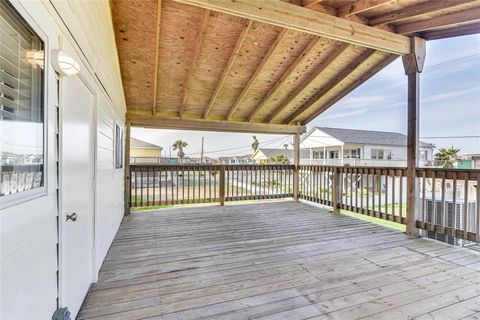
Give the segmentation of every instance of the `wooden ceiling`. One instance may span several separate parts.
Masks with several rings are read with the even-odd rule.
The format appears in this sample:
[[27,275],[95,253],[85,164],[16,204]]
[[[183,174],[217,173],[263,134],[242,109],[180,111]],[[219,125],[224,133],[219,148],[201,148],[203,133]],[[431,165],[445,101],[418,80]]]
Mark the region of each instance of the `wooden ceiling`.
[[208,129],[223,128],[227,130],[290,133],[299,131],[298,125],[305,125],[399,56],[409,53],[409,36],[417,36],[430,40],[480,32],[480,0],[293,0],[289,1],[263,0],[112,0],[112,8],[116,38],[128,111],[127,116],[133,125],[142,126]]

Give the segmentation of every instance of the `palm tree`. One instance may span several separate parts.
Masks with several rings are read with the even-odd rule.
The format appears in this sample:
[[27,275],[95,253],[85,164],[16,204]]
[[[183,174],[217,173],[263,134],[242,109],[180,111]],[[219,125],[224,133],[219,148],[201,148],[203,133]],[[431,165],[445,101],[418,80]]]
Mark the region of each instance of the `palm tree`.
[[284,155],[277,155],[273,157],[271,157],[271,162],[274,164],[288,164],[289,162],[289,158]]
[[455,162],[457,158],[460,151],[460,149],[455,149],[453,146],[449,148],[440,148],[438,152],[438,153],[435,154],[435,160],[436,164],[443,167],[444,168],[453,168]]
[[253,142],[251,146],[254,152],[258,149],[259,145],[259,142],[256,136],[252,136],[253,140]]
[[179,157],[179,162],[182,163],[182,159],[184,158],[185,154],[183,150],[188,144],[188,143],[182,140],[178,140],[174,142],[172,146],[173,148],[173,150],[178,150],[177,153],[178,159]]

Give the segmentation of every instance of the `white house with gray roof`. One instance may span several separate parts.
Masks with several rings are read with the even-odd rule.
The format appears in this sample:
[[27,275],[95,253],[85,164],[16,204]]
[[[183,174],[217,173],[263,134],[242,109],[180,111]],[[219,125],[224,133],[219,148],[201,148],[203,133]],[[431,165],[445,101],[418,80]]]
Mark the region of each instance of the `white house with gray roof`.
[[[308,150],[307,157],[302,156],[301,163],[308,164],[342,165],[363,166],[406,166],[407,142],[407,138],[404,134],[393,132],[372,131],[323,127],[313,127],[301,140],[301,150]],[[419,158],[421,166],[425,166],[432,165],[434,145],[420,141],[419,150]]]

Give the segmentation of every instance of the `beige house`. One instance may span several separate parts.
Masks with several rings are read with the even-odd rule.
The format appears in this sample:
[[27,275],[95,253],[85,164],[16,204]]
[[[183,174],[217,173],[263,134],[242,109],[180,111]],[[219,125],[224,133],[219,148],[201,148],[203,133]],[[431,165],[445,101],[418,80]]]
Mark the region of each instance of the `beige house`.
[[[257,164],[264,164],[271,163],[271,159],[277,156],[283,156],[289,159],[290,163],[293,163],[293,149],[286,149],[264,148],[258,148],[250,158]],[[305,158],[309,156],[308,150],[300,150],[300,158]]]
[[130,138],[130,162],[133,163],[147,164],[150,163],[160,163],[161,153],[163,149],[162,147],[157,145],[140,140],[135,138]]

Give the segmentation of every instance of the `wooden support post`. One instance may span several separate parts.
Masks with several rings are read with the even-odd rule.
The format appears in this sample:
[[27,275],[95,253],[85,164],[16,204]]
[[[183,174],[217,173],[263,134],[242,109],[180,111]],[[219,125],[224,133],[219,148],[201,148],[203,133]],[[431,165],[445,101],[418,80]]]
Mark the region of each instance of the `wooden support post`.
[[333,167],[332,178],[332,212],[336,214],[340,213],[341,199],[341,173],[339,168],[337,167]]
[[293,144],[294,152],[294,162],[293,181],[293,193],[294,201],[299,201],[299,176],[300,154],[300,135],[301,134],[297,133],[294,136],[294,146]]
[[219,185],[219,189],[220,205],[223,206],[224,206],[225,202],[225,184],[226,186],[225,179],[225,166],[223,165],[220,166]]
[[419,93],[420,73],[422,72],[425,59],[425,40],[413,37],[411,44],[412,52],[403,57],[403,61],[405,72],[408,77],[408,123],[407,146],[407,222],[406,233],[410,235],[418,235],[418,230],[416,227],[416,195],[417,197],[416,169],[418,165],[419,125],[419,108],[420,106]]
[[128,120],[125,127],[125,144],[124,167],[124,198],[125,196],[124,203],[124,214],[126,215],[130,213],[131,199],[131,192],[130,169],[130,128],[131,126]]

